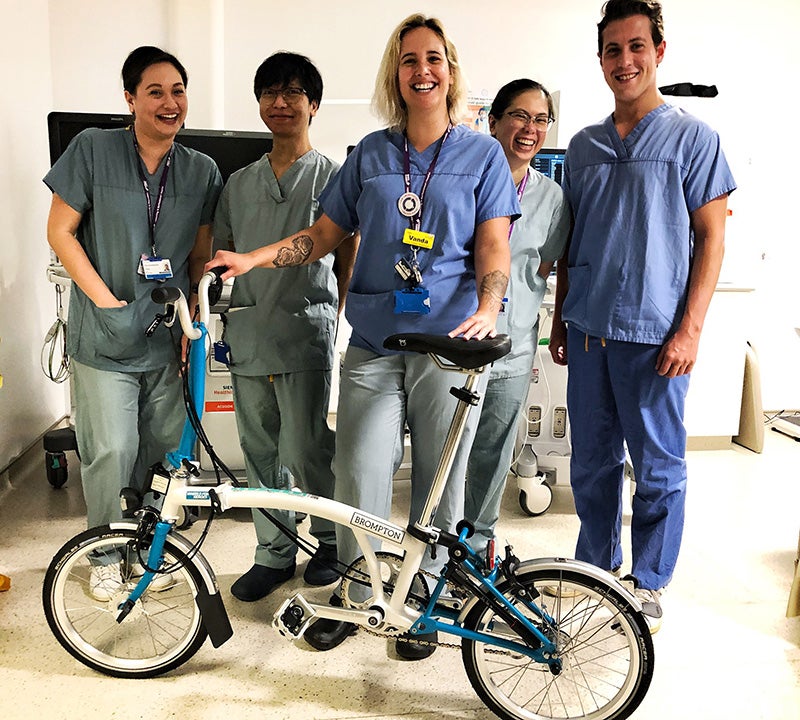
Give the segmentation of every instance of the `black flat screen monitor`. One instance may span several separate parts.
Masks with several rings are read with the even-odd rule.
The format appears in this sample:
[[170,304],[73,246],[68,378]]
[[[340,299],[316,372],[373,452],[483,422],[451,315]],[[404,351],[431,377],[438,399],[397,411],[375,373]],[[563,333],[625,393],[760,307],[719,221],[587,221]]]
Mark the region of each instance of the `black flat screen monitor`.
[[537,170],[560,185],[562,184],[563,176],[563,167],[566,150],[557,148],[542,148],[532,160],[531,165]]
[[[272,147],[272,136],[269,132],[192,129],[183,128],[175,139],[183,145],[197,150],[209,156],[216,162],[224,181],[235,171],[261,158]],[[110,114],[67,112],[50,112],[48,116],[48,127],[51,164],[55,163],[72,139],[81,131],[88,128],[114,129],[126,127],[132,123],[132,116],[124,114]]]

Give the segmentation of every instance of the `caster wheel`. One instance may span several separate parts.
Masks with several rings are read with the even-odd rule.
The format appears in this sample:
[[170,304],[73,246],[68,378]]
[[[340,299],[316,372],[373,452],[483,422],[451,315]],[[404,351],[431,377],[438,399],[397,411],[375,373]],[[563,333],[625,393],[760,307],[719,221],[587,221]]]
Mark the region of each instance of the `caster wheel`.
[[46,477],[48,481],[53,488],[59,489],[67,482],[68,476],[68,468],[66,456],[64,452],[45,452]]
[[182,514],[176,525],[177,529],[181,529],[181,530],[190,528],[199,517],[199,513],[198,508],[186,506],[182,507]]
[[539,485],[534,487],[530,493],[524,491],[520,491],[519,496],[519,503],[522,510],[529,516],[538,516],[544,514],[549,508],[552,502],[553,495],[551,487],[544,482]]

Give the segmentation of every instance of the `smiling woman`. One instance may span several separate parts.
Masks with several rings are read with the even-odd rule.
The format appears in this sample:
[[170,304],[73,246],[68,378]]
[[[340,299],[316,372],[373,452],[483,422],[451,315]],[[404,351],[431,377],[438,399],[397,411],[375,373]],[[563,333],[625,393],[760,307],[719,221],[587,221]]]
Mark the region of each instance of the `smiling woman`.
[[[465,93],[456,50],[437,19],[414,14],[399,24],[389,39],[376,80],[374,105],[389,127],[368,135],[357,145],[318,199],[323,213],[311,228],[243,255],[220,251],[209,266],[227,266],[223,279],[247,272],[253,267],[308,264],[325,255],[357,228],[361,239],[345,305],[345,315],[353,330],[341,373],[336,440],[336,499],[358,507],[375,517],[387,518],[391,507],[392,478],[400,463],[406,425],[412,435],[413,451],[411,515],[418,518],[436,468],[452,412],[451,377],[423,356],[395,352],[384,348],[384,338],[394,333],[420,332],[480,339],[493,334],[509,274],[509,223],[520,211],[508,164],[498,142],[461,124]],[[463,512],[463,480],[466,452],[459,453],[436,518],[437,526],[452,533]],[[350,624],[320,619],[303,635],[313,647],[325,651],[344,641],[354,628]],[[410,660],[428,656],[436,647],[405,636],[397,641],[397,652]],[[339,561],[349,566],[361,553],[351,532],[337,536]],[[436,572],[443,560],[427,557],[425,567]],[[468,447],[475,421],[468,422],[463,444]],[[288,249],[291,262],[283,261]]]
[[[53,194],[47,229],[48,241],[72,279],[67,337],[67,348],[74,371],[76,430],[89,528],[121,518],[118,496],[122,486],[142,487],[147,469],[179,442],[183,419],[177,349],[167,329],[159,327],[150,337],[143,334],[160,308],[151,301],[150,292],[161,277],[189,294],[190,283],[198,280],[211,249],[211,218],[222,184],[217,167],[210,158],[173,142],[187,115],[187,72],[175,56],[149,45],[132,51],[122,67],[124,97],[135,120],[129,128],[109,130],[89,129],[77,135],[44,179]],[[114,562],[110,569],[98,568],[92,592],[107,594],[124,569]]]

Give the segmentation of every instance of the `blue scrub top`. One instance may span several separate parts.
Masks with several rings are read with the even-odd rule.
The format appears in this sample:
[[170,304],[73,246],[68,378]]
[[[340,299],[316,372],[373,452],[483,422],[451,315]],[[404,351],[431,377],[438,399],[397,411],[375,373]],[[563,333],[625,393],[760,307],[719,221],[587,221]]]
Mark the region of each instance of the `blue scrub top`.
[[564,320],[575,328],[592,336],[637,343],[662,344],[680,323],[685,307],[693,249],[691,213],[709,202],[734,190],[736,185],[721,148],[718,134],[704,123],[679,108],[664,103],[647,114],[624,140],[620,138],[611,116],[600,123],[584,128],[570,141],[566,155],[564,187],[575,217],[569,253],[569,289],[562,311]]
[[[474,257],[474,231],[481,222],[500,216],[519,217],[520,210],[511,174],[500,144],[494,139],[463,126],[454,127],[443,145],[426,193],[420,229],[435,236],[433,248],[417,251],[423,285],[430,292],[431,312],[427,314],[395,314],[394,293],[409,286],[395,270],[395,263],[409,256],[411,248],[401,242],[409,221],[397,209],[397,201],[405,191],[403,173],[404,138],[401,132],[386,129],[370,134],[359,143],[319,199],[327,217],[346,231],[360,230],[361,239],[345,307],[346,317],[353,329],[351,344],[382,355],[390,353],[382,347],[385,336],[401,332],[449,333],[477,309]],[[419,154],[409,142],[412,190],[418,194],[438,144],[434,143]]]

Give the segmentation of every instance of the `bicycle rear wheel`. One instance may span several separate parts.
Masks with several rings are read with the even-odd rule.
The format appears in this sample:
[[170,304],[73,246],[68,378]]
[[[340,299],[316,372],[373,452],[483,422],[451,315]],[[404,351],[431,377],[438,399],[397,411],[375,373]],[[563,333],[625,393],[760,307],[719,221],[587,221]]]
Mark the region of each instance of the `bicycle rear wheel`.
[[[54,557],[46,573],[43,589],[43,607],[49,626],[59,642],[71,655],[90,668],[114,677],[145,678],[159,675],[179,666],[195,654],[207,636],[195,598],[203,581],[198,571],[181,550],[168,540],[164,550],[164,567],[186,562],[171,574],[175,584],[158,592],[149,587],[122,623],[117,623],[118,609],[136,583],[130,572],[140,559],[130,546],[136,532],[133,525],[129,528],[96,527],[86,531],[66,543]],[[90,578],[93,567],[119,562],[122,583],[103,590],[108,599],[96,599],[90,592]]]
[[[481,642],[467,639],[462,641],[462,660],[473,688],[490,709],[505,720],[527,720],[587,718],[593,720],[626,719],[640,704],[650,686],[653,670],[653,644],[646,622],[616,590],[600,581],[575,570],[533,569],[518,571],[517,578],[537,604],[552,619],[552,623],[545,622],[512,594],[508,583],[499,584],[498,590],[555,643],[562,666],[560,674],[554,674],[547,664],[537,663],[528,657]],[[509,639],[518,639],[516,633],[488,607],[480,603],[469,612],[464,622],[465,628]]]

